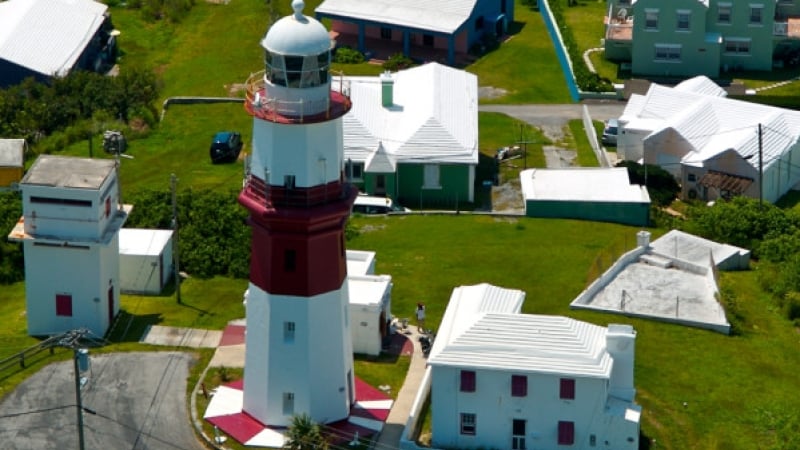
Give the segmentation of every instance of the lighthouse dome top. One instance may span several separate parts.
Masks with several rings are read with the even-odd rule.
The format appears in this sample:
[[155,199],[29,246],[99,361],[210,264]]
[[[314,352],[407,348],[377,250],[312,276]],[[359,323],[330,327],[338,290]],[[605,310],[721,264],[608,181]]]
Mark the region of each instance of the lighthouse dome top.
[[306,16],[301,12],[305,6],[303,0],[295,0],[291,3],[295,14],[284,17],[273,24],[261,42],[262,47],[270,53],[289,55],[316,55],[330,50],[331,44],[330,36],[324,26],[314,18]]

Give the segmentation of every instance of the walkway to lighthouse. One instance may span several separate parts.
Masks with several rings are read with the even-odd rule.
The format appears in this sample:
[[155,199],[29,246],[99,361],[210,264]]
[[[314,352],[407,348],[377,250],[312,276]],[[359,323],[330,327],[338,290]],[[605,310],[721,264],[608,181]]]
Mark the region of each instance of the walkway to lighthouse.
[[[347,419],[326,425],[326,429],[333,435],[339,437],[333,445],[346,444],[356,438],[369,438],[379,433],[379,448],[398,448],[400,436],[416,394],[417,386],[425,369],[425,359],[420,350],[415,327],[409,327],[413,332],[407,335],[399,334],[395,336],[389,350],[401,354],[411,355],[412,359],[405,382],[394,401],[387,394],[355,377],[356,401]],[[265,426],[242,411],[243,397],[243,381],[239,380],[216,389],[203,418],[245,445],[264,447],[281,447],[283,443],[282,429],[272,428]],[[245,359],[245,323],[241,320],[232,322],[223,331],[215,354],[209,366],[243,367]]]

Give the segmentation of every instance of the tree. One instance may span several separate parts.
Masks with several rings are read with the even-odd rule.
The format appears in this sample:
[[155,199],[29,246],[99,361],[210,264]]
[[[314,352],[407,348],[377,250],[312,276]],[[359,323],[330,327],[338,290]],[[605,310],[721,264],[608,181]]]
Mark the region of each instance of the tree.
[[291,450],[309,450],[314,449],[323,450],[327,450],[329,446],[328,442],[322,434],[320,425],[313,421],[306,413],[293,416],[289,427],[285,436],[285,443],[282,449]]

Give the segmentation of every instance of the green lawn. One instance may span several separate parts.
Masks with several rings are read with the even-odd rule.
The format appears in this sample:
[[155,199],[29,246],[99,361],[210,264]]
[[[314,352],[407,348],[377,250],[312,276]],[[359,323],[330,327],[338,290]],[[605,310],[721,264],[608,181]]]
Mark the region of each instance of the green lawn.
[[579,119],[570,120],[568,124],[570,133],[572,139],[572,143],[577,151],[577,165],[581,167],[599,167],[600,164],[595,153],[590,144],[583,126],[583,121]]

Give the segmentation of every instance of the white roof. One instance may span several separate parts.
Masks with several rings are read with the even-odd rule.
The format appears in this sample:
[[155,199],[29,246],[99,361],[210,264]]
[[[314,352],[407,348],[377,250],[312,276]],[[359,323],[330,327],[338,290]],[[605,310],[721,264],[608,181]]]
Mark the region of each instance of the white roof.
[[0,3],[0,58],[46,75],[66,76],[104,21],[107,5],[90,0],[9,0]]
[[144,229],[122,228],[119,233],[119,251],[120,255],[131,255],[154,256],[160,255],[166,246],[170,244],[173,232],[172,230],[150,229]]
[[497,370],[507,370],[600,378],[609,378],[614,361],[606,350],[606,328],[565,317],[521,314],[499,314],[485,313],[467,330],[452,340],[436,355],[431,354],[428,361],[431,366],[451,366]]
[[[391,74],[393,82],[393,106],[386,107],[382,106],[382,86],[378,77],[349,77],[353,107],[343,118],[345,158],[357,162],[378,159],[380,170],[386,170],[389,164],[406,162],[421,163],[478,164],[478,110],[477,77],[473,74],[436,63],[430,63]],[[384,152],[372,158],[382,145]]]
[[391,287],[391,276],[387,275],[349,275],[346,280],[348,289],[350,305],[373,306],[380,306],[387,292]]
[[697,76],[683,81],[675,86],[676,90],[720,97],[727,97],[727,92],[710,79],[704,76]]
[[0,139],[0,167],[22,167],[24,162],[24,153],[25,139]]
[[643,186],[630,183],[627,168],[570,168],[568,169],[529,169],[521,172],[520,177],[523,195],[525,200],[589,201],[599,202],[621,202],[644,203],[650,202],[649,194]]
[[484,313],[519,313],[526,294],[520,290],[502,288],[485,283],[471,286],[461,286],[454,289],[437,333],[437,337],[429,355],[437,354],[450,341],[464,332]]
[[371,274],[375,258],[376,253],[372,251],[350,250],[349,248],[346,252],[346,263],[348,275],[366,275]]
[[678,230],[673,229],[650,244],[652,251],[665,255],[694,263],[700,265],[709,265],[709,256],[712,256],[716,266],[721,264],[733,257],[745,256],[749,261],[749,250],[734,246],[709,240]]
[[446,33],[453,33],[469,18],[477,0],[442,0],[438,1],[418,0],[325,0],[316,9],[316,14],[358,19],[373,22]]
[[693,150],[683,157],[682,163],[697,165],[727,150],[734,150],[756,169],[759,165],[758,158],[751,157],[758,154],[758,125],[762,124],[762,145],[764,168],[769,168],[800,139],[800,112],[754,103],[726,98],[708,87],[709,80],[698,80],[692,79],[680,88],[673,88],[652,84],[645,96],[633,94],[620,118],[626,128],[652,131],[648,137],[664,133],[674,133],[689,143]]

